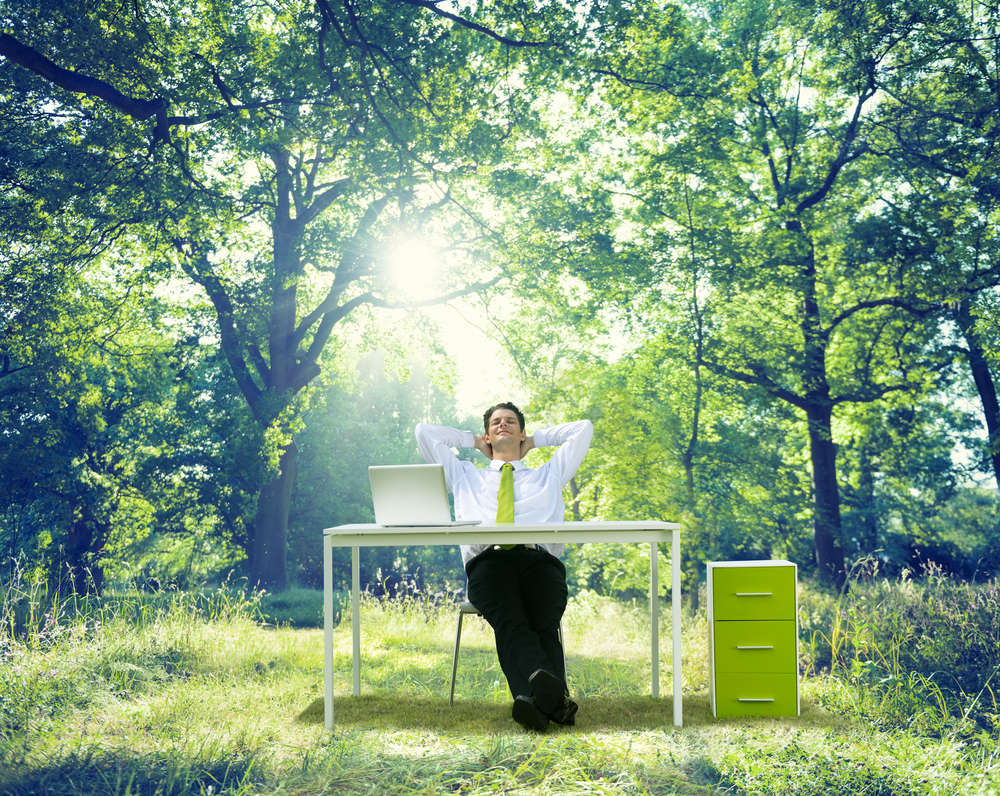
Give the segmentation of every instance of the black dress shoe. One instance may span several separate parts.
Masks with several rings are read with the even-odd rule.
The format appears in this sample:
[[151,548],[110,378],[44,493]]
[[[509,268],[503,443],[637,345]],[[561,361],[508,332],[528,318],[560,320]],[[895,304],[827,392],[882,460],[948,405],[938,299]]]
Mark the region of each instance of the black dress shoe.
[[575,725],[575,716],[578,710],[579,705],[567,697],[564,698],[563,707],[557,713],[550,716],[551,720],[559,724],[569,726]]
[[539,708],[532,697],[517,695],[512,706],[512,718],[526,729],[541,732],[546,730],[549,722],[548,718]]
[[566,696],[566,688],[564,682],[550,671],[543,669],[538,669],[530,675],[529,680],[532,690],[532,696],[538,708],[547,716],[551,717],[560,713],[563,709]]

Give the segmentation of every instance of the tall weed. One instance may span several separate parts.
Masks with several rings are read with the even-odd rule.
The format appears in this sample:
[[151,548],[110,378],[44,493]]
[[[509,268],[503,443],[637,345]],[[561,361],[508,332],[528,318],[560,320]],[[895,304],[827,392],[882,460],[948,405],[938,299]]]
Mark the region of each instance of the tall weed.
[[[842,598],[803,587],[803,633],[815,637],[802,656],[814,670],[823,654],[830,664],[806,686],[802,719],[717,722],[710,718],[706,696],[707,634],[704,617],[684,617],[685,727],[671,727],[669,698],[648,697],[648,613],[644,604],[626,604],[593,594],[575,595],[564,618],[571,681],[582,708],[577,726],[527,735],[510,719],[509,698],[485,622],[469,622],[459,683],[463,697],[450,708],[447,699],[455,620],[454,593],[409,591],[392,599],[363,598],[364,692],[360,699],[348,698],[351,649],[347,623],[334,635],[338,730],[331,734],[322,725],[322,632],[273,627],[274,616],[261,617],[258,595],[241,596],[237,590],[197,594],[122,592],[106,595],[107,605],[49,595],[26,579],[16,585],[24,596],[1,592],[2,604],[19,606],[0,615],[6,654],[0,665],[0,696],[7,700],[0,718],[0,794],[219,794],[245,796],[255,793],[671,793],[942,793],[999,792],[1000,755],[995,736],[983,731],[928,739],[943,726],[936,693],[919,676],[907,674],[904,644],[863,659],[851,631],[863,614],[847,611],[854,594]],[[285,598],[283,610],[313,623],[318,593]],[[815,710],[817,700],[840,704],[875,721],[841,721]],[[873,669],[896,672],[896,703]],[[833,614],[842,617],[836,656],[830,643]],[[669,655],[664,649],[661,686],[666,686]],[[885,632],[885,622],[874,616],[870,631]],[[950,723],[963,718],[945,701]]]
[[972,731],[976,728],[995,731],[1000,715],[996,691],[1000,677],[1000,586],[994,581],[979,584],[956,580],[930,564],[919,579],[906,576],[892,580],[869,576],[855,577],[839,598],[817,593],[805,600],[801,614],[802,635],[808,655],[807,666],[818,672],[827,670],[842,682],[843,688],[833,690],[833,701],[883,725],[913,727],[923,732]]
[[203,624],[258,620],[260,594],[246,595],[228,585],[199,592],[168,591],[149,593],[129,588],[102,594],[64,595],[51,591],[47,582],[19,568],[10,582],[0,585],[0,762],[9,763],[22,761],[28,750],[28,740],[66,711],[85,708],[105,698],[125,698],[148,691],[173,679],[189,677],[198,665]]

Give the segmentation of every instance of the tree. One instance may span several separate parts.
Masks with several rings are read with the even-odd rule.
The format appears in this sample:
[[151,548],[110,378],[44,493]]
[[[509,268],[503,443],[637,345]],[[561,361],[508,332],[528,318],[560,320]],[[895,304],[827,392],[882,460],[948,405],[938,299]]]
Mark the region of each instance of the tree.
[[[417,422],[427,421],[459,425],[446,395],[432,383],[422,361],[405,363],[406,373],[385,373],[389,364],[380,353],[365,355],[356,365],[353,378],[342,377],[318,389],[305,416],[305,427],[298,438],[303,467],[294,492],[290,521],[289,552],[297,582],[318,588],[322,587],[322,557],[317,535],[322,528],[350,522],[374,521],[367,468],[371,464],[422,463],[412,433]],[[423,587],[456,584],[462,579],[461,560],[456,546],[366,549],[361,555],[362,586],[376,592],[396,590],[401,584]],[[334,550],[336,573],[350,572],[350,551]],[[348,580],[336,587],[349,588]]]
[[[677,281],[672,266],[683,255],[664,252],[661,235],[676,253],[686,249],[694,226],[706,279],[704,309],[712,320],[703,343],[703,365],[713,373],[767,394],[797,410],[806,422],[813,484],[814,546],[821,573],[830,582],[841,583],[845,575],[833,415],[839,405],[876,401],[893,392],[912,389],[922,380],[919,319],[929,309],[900,288],[904,264],[877,260],[847,261],[842,242],[881,185],[867,139],[879,73],[894,66],[899,44],[917,33],[917,19],[883,19],[874,9],[860,9],[848,40],[833,36],[834,21],[821,8],[781,2],[713,5],[696,17],[671,4],[613,4],[620,23],[593,58],[607,78],[604,95],[625,122],[631,148],[617,165],[610,189],[633,200],[638,230],[655,223],[654,231],[634,236],[647,244],[645,262],[624,258],[671,282]],[[674,200],[684,184],[694,197],[693,225]]]
[[954,452],[966,445],[975,420],[963,406],[951,400],[962,383],[958,373],[950,373],[945,383],[930,385],[923,394],[898,393],[879,403],[846,407],[839,420],[843,442],[839,459],[844,508],[844,543],[851,560],[868,557],[877,558],[884,572],[897,572],[914,565],[918,553],[950,568],[958,561],[938,558],[933,550],[941,548],[941,539],[928,529],[937,525],[941,509],[965,489],[966,473],[953,460]]
[[[296,398],[319,373],[319,359],[339,322],[362,304],[384,306],[400,301],[378,268],[380,245],[403,228],[421,230],[438,209],[446,209],[471,245],[479,222],[462,188],[498,157],[525,119],[521,82],[531,75],[516,54],[547,44],[539,25],[559,22],[506,3],[462,17],[432,3],[384,2],[362,11],[354,3],[298,2],[273,12],[256,4],[206,1],[127,10],[111,3],[92,5],[83,14],[71,3],[41,10],[25,3],[12,10],[5,25],[33,31],[30,42],[4,34],[2,52],[35,75],[30,82],[39,99],[80,120],[118,115],[121,128],[137,130],[135,120],[156,118],[149,158],[165,167],[161,182],[149,187],[156,208],[143,222],[149,247],[181,268],[209,297],[217,315],[220,346],[241,393],[274,455],[273,478],[262,486],[247,547],[251,581],[279,589],[286,584],[285,538],[290,498],[296,472]],[[446,296],[488,285],[498,275],[489,273],[480,281],[444,290]],[[80,31],[67,41],[63,29]]]
[[31,566],[46,570],[54,589],[102,589],[109,548],[120,547],[148,532],[153,509],[139,488],[138,469],[159,441],[149,435],[150,420],[161,411],[172,388],[169,345],[155,339],[149,330],[156,322],[156,306],[128,276],[123,265],[114,279],[99,284],[100,275],[91,270],[87,284],[77,280],[54,284],[53,317],[34,318],[32,323],[12,312],[4,296],[0,301],[4,316],[18,318],[19,324],[7,327],[4,344],[19,364],[4,377],[5,391],[0,397],[0,420],[5,444],[0,449],[0,490],[6,510],[0,530],[6,556],[15,561],[24,555]]
[[[1000,83],[996,43],[1000,34],[1000,16],[994,3],[935,3],[932,11],[918,6],[922,21],[922,34],[903,42],[899,68],[880,73],[877,85],[882,96],[869,146],[884,159],[885,168],[895,171],[905,190],[892,197],[896,237],[921,240],[923,271],[914,275],[913,291],[936,307],[936,322],[952,329],[958,339],[954,348],[964,360],[977,391],[987,432],[986,452],[996,483],[1000,489],[1000,414],[994,365],[989,357],[989,329],[981,320],[1000,285],[1000,254],[997,250],[996,235],[1000,189],[1000,132],[994,120],[1000,109]],[[886,2],[888,13],[911,13]]]
[[[54,580],[101,588],[108,545],[119,544],[127,513],[144,513],[133,477],[144,439],[138,418],[169,391],[168,346],[161,340],[150,341],[159,308],[135,262],[144,262],[127,231],[146,209],[145,186],[158,182],[157,164],[146,157],[143,135],[117,127],[99,114],[88,116],[50,101],[48,93],[21,68],[4,59],[0,65],[0,235],[5,243],[0,249],[0,412],[4,443],[1,452],[6,521],[0,531],[10,556],[27,555],[32,565],[49,570]],[[5,5],[4,27],[16,13]],[[139,447],[128,451],[129,439]]]

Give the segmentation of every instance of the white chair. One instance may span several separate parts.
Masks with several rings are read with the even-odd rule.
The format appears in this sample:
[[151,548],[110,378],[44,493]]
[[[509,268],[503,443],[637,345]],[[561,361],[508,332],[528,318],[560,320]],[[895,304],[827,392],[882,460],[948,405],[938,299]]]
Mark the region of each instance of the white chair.
[[[449,700],[449,705],[453,707],[453,702],[462,627],[464,614],[469,614],[481,616],[481,612],[469,601],[465,600],[459,606],[456,635],[453,656],[453,660]],[[565,672],[565,650],[563,646],[563,637],[561,623],[558,629],[558,636],[561,647],[563,651],[563,669]]]

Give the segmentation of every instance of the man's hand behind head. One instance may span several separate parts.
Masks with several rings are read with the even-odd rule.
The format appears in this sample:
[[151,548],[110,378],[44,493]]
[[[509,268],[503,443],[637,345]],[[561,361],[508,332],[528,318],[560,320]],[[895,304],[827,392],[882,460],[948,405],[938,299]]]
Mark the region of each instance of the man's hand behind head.
[[483,435],[475,435],[475,448],[481,451],[489,460],[493,460],[493,451],[492,446],[488,443]]

